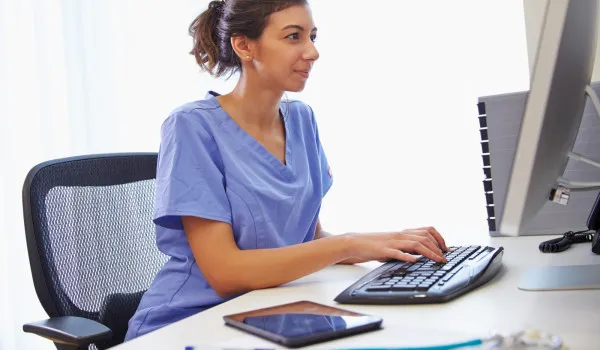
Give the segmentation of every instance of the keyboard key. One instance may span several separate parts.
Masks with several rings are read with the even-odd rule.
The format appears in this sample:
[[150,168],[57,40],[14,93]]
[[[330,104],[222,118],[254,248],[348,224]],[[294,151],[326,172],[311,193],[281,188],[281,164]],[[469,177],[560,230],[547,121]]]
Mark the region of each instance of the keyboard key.
[[406,271],[411,272],[415,271],[421,267],[423,265],[417,264],[414,265],[409,267]]
[[461,266],[455,270],[451,271],[447,276],[442,279],[443,282],[446,282],[456,274],[462,269],[462,266]]
[[448,271],[452,270],[455,266],[455,264],[448,264],[444,266],[440,269],[443,271]]
[[474,260],[479,257],[483,257],[489,254],[490,252],[487,250],[482,250],[474,254],[470,257],[469,256],[469,260]]
[[453,275],[449,275],[441,279],[443,280],[440,281],[444,282],[447,282],[455,275],[451,274]]
[[398,269],[406,267],[411,266],[412,263],[407,262],[403,262],[401,263],[400,263],[394,266],[395,269]]
[[378,292],[384,291],[388,291],[390,290],[390,286],[385,286],[385,285],[383,286],[371,286],[367,288],[367,291],[380,291]]
[[413,286],[407,286],[399,285],[401,286],[396,285],[398,286],[394,286],[390,289],[393,291],[411,291],[415,289],[415,287]]

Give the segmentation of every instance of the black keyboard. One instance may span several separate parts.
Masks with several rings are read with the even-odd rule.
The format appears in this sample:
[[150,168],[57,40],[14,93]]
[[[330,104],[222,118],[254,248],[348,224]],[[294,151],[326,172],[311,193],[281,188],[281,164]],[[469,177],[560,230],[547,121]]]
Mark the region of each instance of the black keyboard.
[[445,253],[448,263],[437,263],[427,258],[423,257],[414,263],[395,261],[386,263],[367,274],[350,286],[336,297],[335,301],[344,304],[412,304],[437,303],[449,301],[474,289],[489,281],[498,273],[502,266],[503,247],[496,248],[485,246],[461,246],[450,248],[450,252]]

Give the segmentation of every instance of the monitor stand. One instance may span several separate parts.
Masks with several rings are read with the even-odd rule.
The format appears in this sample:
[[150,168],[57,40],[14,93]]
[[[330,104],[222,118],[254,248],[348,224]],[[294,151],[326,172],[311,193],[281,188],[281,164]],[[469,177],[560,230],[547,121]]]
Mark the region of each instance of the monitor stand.
[[600,264],[594,265],[581,265],[559,266],[548,266],[528,269],[523,275],[519,283],[518,288],[522,290],[533,291],[572,290],[595,289],[600,289]]

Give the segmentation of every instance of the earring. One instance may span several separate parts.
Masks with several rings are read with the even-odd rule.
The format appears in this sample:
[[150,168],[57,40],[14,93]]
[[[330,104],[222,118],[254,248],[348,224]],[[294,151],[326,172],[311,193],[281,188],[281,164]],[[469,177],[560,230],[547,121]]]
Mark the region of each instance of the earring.
[[250,57],[251,56],[246,56],[246,60],[247,58],[249,61]]

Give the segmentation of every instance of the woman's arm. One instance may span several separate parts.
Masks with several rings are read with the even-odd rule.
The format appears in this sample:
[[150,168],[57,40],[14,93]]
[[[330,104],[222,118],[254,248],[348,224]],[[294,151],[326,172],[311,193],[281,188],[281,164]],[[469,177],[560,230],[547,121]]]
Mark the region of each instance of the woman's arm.
[[350,244],[347,236],[338,236],[281,248],[271,249],[239,250],[235,242],[230,224],[194,217],[182,217],[184,229],[199,268],[211,286],[219,296],[224,297],[252,290],[277,286],[297,279],[348,258]]
[[443,261],[444,258],[439,249],[424,237],[415,236],[404,233],[362,234],[346,234],[327,237],[300,244],[280,248],[241,250],[236,245],[231,227],[228,223],[193,217],[182,217],[184,230],[197,264],[207,281],[220,297],[225,297],[253,290],[277,286],[297,279],[342,261],[350,262],[352,257],[362,261],[395,259],[409,261],[416,261],[417,257],[406,252],[418,253],[437,261]]
[[[330,233],[323,230],[319,218],[316,225],[315,236],[315,240],[321,239],[324,238],[332,237],[335,236]],[[338,264],[344,264],[349,265],[359,263],[367,262],[368,260],[356,258],[357,257],[351,257],[338,262]]]

